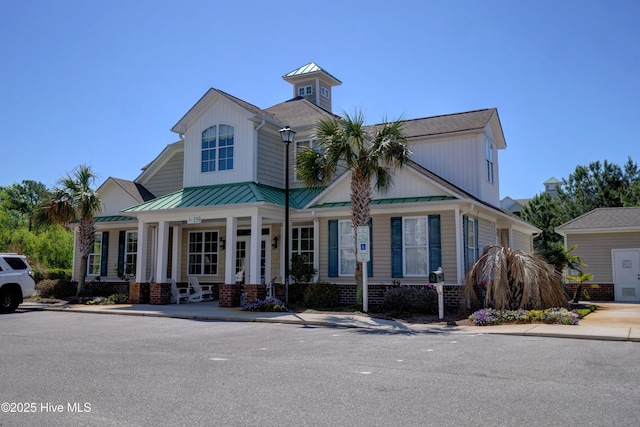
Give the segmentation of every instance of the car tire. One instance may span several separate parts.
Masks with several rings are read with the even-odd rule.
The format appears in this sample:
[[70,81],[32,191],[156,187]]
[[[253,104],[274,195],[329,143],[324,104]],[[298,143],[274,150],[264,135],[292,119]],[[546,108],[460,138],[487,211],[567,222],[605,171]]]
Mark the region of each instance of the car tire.
[[18,297],[17,293],[11,290],[0,291],[0,312],[12,312],[16,310],[20,302],[20,298]]

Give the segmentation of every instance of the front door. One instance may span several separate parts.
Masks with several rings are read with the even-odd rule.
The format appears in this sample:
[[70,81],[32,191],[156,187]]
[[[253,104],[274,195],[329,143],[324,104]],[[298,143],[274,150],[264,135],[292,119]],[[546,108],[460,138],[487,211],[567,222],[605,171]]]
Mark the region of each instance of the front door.
[[[248,283],[249,277],[249,271],[251,252],[251,235],[245,235],[243,236],[238,236],[236,244],[236,260],[235,273],[243,272],[241,283]],[[260,283],[265,285],[265,278],[268,272],[266,271],[268,251],[266,251],[267,241],[264,237],[261,240],[260,259]]]
[[613,249],[612,252],[615,296],[615,300],[620,302],[629,301],[640,301],[640,249]]

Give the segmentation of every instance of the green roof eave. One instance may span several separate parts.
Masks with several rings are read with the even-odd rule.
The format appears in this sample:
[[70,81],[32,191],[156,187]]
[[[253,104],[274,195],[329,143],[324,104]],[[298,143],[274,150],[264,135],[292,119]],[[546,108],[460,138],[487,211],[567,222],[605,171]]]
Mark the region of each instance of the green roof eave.
[[[285,206],[285,190],[261,184],[250,182],[227,184],[198,187],[190,187],[123,210],[124,213],[132,213],[184,208],[221,206],[264,202],[280,206]],[[322,188],[316,189],[290,189],[290,207],[297,209],[301,208],[320,192]]]
[[[457,198],[452,196],[424,196],[420,197],[404,197],[400,198],[378,199],[371,200],[371,205],[384,205],[395,204],[414,203],[418,203],[440,201],[457,200]],[[329,202],[311,206],[310,208],[322,208],[345,207],[351,206],[351,201],[344,201],[342,202]]]
[[110,222],[131,221],[137,221],[137,218],[129,216],[117,215],[111,215],[109,216],[99,216],[94,218],[94,222],[99,223]]

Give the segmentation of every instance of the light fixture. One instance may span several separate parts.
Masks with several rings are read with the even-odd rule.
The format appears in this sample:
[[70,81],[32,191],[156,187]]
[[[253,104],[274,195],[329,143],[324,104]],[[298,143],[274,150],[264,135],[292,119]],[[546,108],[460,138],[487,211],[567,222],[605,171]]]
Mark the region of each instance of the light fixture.
[[285,146],[285,218],[284,253],[285,273],[284,277],[285,287],[285,305],[288,305],[289,271],[289,205],[290,207],[289,198],[289,146],[294,139],[295,131],[291,130],[289,126],[285,126],[284,128],[279,130],[281,138]]
[[277,249],[278,243],[278,238],[279,237],[275,236],[272,241],[272,247],[273,249]]
[[220,249],[224,251],[225,250],[225,246],[226,240],[221,237],[220,236],[219,243]]

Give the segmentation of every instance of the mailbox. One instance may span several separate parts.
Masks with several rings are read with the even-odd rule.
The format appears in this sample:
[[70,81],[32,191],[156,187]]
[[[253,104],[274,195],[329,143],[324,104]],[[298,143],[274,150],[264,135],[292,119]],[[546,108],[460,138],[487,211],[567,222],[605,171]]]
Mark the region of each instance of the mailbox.
[[443,272],[441,266],[438,270],[430,272],[429,277],[429,283],[437,283],[444,282],[444,277]]

